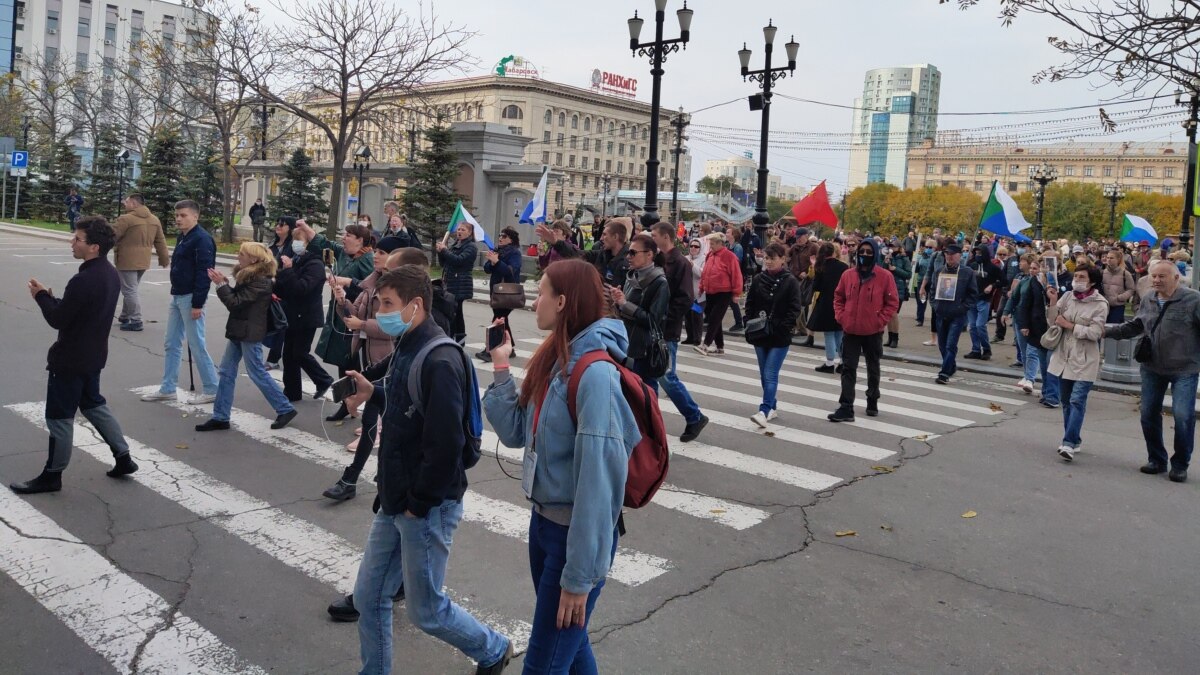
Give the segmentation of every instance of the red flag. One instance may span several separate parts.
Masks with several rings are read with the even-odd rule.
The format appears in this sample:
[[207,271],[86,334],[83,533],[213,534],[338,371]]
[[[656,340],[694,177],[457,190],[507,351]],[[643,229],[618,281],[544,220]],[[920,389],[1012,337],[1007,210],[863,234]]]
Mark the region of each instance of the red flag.
[[792,209],[792,213],[798,224],[802,226],[816,222],[821,223],[832,229],[837,229],[838,219],[829,201],[824,180],[812,192],[794,205]]

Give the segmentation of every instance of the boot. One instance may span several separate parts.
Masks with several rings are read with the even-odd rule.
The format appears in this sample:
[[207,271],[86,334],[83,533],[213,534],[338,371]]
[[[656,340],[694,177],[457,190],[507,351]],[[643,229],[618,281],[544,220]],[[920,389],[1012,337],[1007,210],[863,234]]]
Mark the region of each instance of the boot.
[[62,472],[51,472],[44,469],[41,474],[34,479],[21,483],[14,483],[9,486],[13,491],[19,494],[34,494],[60,491],[62,487],[61,478]]
[[810,348],[815,346],[815,339],[814,335],[810,334],[804,342],[802,346],[806,347],[810,347]]
[[343,420],[350,414],[344,403],[339,406],[339,407],[334,413],[325,417],[325,421],[332,422],[338,422]]
[[888,341],[885,346],[889,348],[897,348],[898,344],[899,334],[895,332],[888,332]]
[[116,462],[114,468],[106,472],[107,476],[115,478],[131,474],[137,471],[139,467],[133,460],[130,454],[126,453],[116,458]]

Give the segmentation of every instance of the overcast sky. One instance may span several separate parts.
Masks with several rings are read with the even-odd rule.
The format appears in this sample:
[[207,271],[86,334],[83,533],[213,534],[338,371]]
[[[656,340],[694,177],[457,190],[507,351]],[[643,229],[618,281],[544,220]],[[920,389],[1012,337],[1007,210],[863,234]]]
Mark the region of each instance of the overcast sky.
[[[941,112],[1024,110],[1090,104],[1119,97],[1121,90],[1095,82],[1031,83],[1031,77],[1041,68],[1062,60],[1046,42],[1047,35],[1063,35],[1058,23],[1036,16],[1022,16],[1007,29],[996,18],[998,1],[986,0],[981,7],[965,12],[933,0],[814,0],[783,2],[776,0],[701,0],[688,3],[695,12],[689,49],[669,57],[663,81],[662,106],[693,111],[754,93],[757,85],[741,81],[736,53],[744,41],[754,52],[751,68],[762,68],[763,28],[769,18],[780,28],[775,42],[777,63],[784,58],[782,45],[794,34],[801,47],[796,76],[776,82],[780,94],[848,105],[860,94],[865,70],[930,62],[942,72]],[[539,67],[545,79],[586,87],[594,67],[638,78],[639,99],[650,101],[649,60],[630,56],[626,21],[636,9],[646,21],[642,40],[653,36],[653,0],[521,0],[515,3],[492,0],[442,0],[433,7],[440,16],[478,33],[468,48],[480,62],[466,74],[488,73],[500,58],[511,53],[523,56]],[[780,150],[769,154],[770,169],[787,184],[808,186],[827,178],[831,193],[840,194],[848,178],[847,152]],[[849,133],[852,111],[796,102],[776,97],[772,109],[772,130]],[[695,114],[694,123],[758,130],[761,114],[749,111],[744,100]],[[1093,114],[1093,110],[1045,116],[941,117],[938,129],[956,129]],[[757,149],[757,143],[723,142],[717,145],[692,141],[693,181],[703,175],[704,160]],[[1079,140],[1185,140],[1180,126],[1147,130]],[[683,0],[670,0],[667,10],[666,36],[678,36],[675,13]],[[1109,111],[1141,108],[1145,105],[1115,105]]]

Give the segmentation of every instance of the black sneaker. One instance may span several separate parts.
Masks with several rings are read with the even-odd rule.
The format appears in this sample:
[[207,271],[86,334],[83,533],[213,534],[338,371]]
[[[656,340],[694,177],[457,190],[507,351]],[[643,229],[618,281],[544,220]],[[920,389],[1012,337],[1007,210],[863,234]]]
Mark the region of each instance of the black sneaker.
[[514,648],[510,640],[503,656],[496,663],[486,667],[482,665],[477,666],[476,675],[500,675],[511,661],[514,655]]
[[978,360],[982,358],[981,352],[972,351],[961,357],[968,360]]
[[117,478],[134,473],[138,470],[138,466],[133,460],[130,454],[126,453],[116,458],[115,467],[105,473],[108,477]]
[[985,351],[979,356],[980,360],[991,360],[992,356],[992,352],[990,351]]
[[279,415],[271,425],[271,429],[276,430],[284,428],[297,416],[298,412],[293,409],[292,411]]
[[356,485],[342,480],[339,480],[335,485],[323,492],[324,497],[337,501],[346,501],[356,496]]
[[1005,337],[1001,335],[996,335],[996,336],[992,338],[991,343],[995,344],[997,343],[1001,343],[1004,341]]
[[202,424],[195,425],[195,430],[199,432],[204,432],[216,430],[230,430],[230,423],[227,421],[223,421],[214,419],[210,419]]
[[1172,468],[1168,474],[1168,477],[1171,482],[1182,483],[1187,481],[1187,469],[1180,469]]
[[939,373],[935,381],[937,384],[944,385],[948,385],[951,379],[947,376]]
[[136,322],[131,321],[120,324],[119,330],[124,331],[140,332],[144,330],[143,322],[139,321]]
[[17,494],[35,494],[60,491],[62,488],[61,478],[62,472],[52,472],[43,470],[38,476],[28,481],[10,484],[10,489]]
[[1167,466],[1153,462],[1148,462],[1140,467],[1139,470],[1141,473],[1153,475],[1163,473],[1167,471]]
[[728,331],[729,333],[738,334],[743,333],[745,329],[744,325],[733,325]]
[[836,372],[836,366],[832,364],[823,364],[815,367],[815,371],[822,373],[828,373],[827,374]]
[[879,413],[877,400],[871,400],[867,400],[866,413],[868,417],[877,417]]
[[[327,611],[334,621],[343,622],[355,622],[359,620],[360,614],[354,605],[352,593],[332,603],[328,606]],[[394,603],[398,603],[404,600],[405,596],[403,585],[399,590],[392,598]]]
[[707,417],[702,415],[701,419],[694,423],[687,424],[684,431],[680,437],[680,442],[689,442],[694,440],[699,436],[701,432],[710,421]]
[[491,358],[490,353],[484,350],[481,350],[475,354],[475,357],[483,362],[491,362]]
[[319,400],[323,399],[325,395],[332,386],[333,382],[332,381],[327,384],[320,386],[318,386],[312,398],[314,400]]
[[853,409],[843,407],[839,407],[839,409],[827,417],[829,421],[837,423],[844,422],[855,422],[855,417]]

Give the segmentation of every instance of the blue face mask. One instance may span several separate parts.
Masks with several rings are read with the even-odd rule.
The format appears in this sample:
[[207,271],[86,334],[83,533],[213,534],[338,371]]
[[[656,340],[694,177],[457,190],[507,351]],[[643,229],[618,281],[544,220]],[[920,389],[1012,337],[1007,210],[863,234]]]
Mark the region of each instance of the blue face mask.
[[405,321],[402,316],[403,309],[388,313],[378,313],[374,316],[381,330],[387,334],[395,338],[400,338],[410,328],[412,324],[411,320]]
[[929,247],[924,248],[924,253],[927,255],[932,255],[934,249]]

